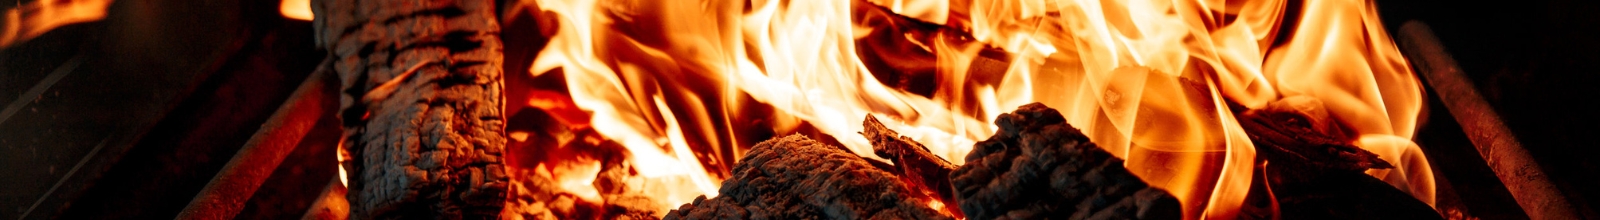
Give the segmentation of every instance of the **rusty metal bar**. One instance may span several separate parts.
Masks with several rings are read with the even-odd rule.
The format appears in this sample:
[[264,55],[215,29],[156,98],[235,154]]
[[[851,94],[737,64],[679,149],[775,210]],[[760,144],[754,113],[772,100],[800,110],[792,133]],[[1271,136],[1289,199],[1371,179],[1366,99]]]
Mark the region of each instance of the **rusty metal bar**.
[[1493,171],[1531,219],[1579,219],[1577,212],[1531,156],[1516,139],[1511,131],[1486,101],[1433,34],[1427,25],[1419,21],[1408,21],[1400,27],[1397,41],[1427,84],[1431,86],[1450,113],[1463,128],[1464,132]]
[[329,105],[333,89],[327,80],[328,74],[320,69],[308,77],[289,98],[261,127],[223,168],[196,196],[179,215],[177,219],[232,219],[261,185],[315,126],[325,112],[334,107]]

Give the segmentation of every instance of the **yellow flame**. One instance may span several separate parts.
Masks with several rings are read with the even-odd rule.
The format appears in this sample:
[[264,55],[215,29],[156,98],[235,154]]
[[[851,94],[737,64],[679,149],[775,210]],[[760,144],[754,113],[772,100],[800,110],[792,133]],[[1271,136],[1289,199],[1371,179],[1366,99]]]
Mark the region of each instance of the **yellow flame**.
[[280,6],[280,12],[284,17],[297,20],[310,21],[314,19],[314,13],[310,7],[310,0],[282,0]]

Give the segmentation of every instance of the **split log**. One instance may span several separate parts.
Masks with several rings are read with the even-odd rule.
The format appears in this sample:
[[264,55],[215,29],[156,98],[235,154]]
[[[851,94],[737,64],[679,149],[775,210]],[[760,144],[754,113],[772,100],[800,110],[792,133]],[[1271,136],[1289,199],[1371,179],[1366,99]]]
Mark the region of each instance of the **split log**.
[[1162,189],[1151,187],[1123,167],[1123,160],[1115,157],[1093,143],[1079,130],[1068,125],[1061,113],[1038,102],[1019,107],[1015,112],[1000,115],[995,123],[1001,128],[994,136],[977,144],[966,159],[966,163],[950,173],[958,202],[965,215],[973,219],[1177,219],[1181,217],[1181,206],[1177,199]]
[[[890,171],[909,184],[914,189],[928,194],[945,203],[954,202],[954,193],[950,182],[949,175],[957,166],[933,154],[923,145],[890,129],[885,126],[873,116],[868,115],[865,120],[862,134],[871,142],[876,156],[889,159],[894,165]],[[961,211],[953,206],[945,206],[946,211],[953,214],[958,218],[962,218]]]
[[876,168],[865,159],[837,146],[828,146],[802,135],[791,135],[758,143],[733,169],[733,177],[724,181],[717,197],[708,199],[703,196],[668,213],[665,219],[951,219],[951,217],[941,215],[892,174]]
[[359,219],[384,219],[404,217],[421,217],[451,219],[496,217],[505,202],[507,180],[500,157],[506,143],[502,110],[501,44],[495,9],[495,0],[319,0],[311,4],[316,16],[314,23],[318,45],[324,47],[335,61],[333,66],[341,81],[341,118],[345,131],[341,145],[354,157],[343,164],[349,172],[351,217]]
[[[1349,140],[1331,132],[1338,129],[1326,129],[1313,123],[1320,120],[1298,112],[1269,109],[1248,111],[1239,116],[1240,122],[1257,150],[1258,159],[1266,160],[1266,167],[1257,166],[1267,181],[1266,186],[1253,186],[1251,194],[1268,194],[1277,202],[1277,217],[1283,219],[1443,219],[1440,215],[1425,203],[1364,172],[1369,169],[1386,169],[1394,166],[1372,153],[1351,144]],[[1265,219],[1273,218],[1272,213],[1243,213]]]

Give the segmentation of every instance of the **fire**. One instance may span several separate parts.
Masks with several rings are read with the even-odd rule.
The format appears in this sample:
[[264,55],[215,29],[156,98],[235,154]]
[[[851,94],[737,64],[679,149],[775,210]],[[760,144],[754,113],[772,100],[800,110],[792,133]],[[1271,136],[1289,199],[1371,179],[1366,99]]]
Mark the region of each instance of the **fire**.
[[310,21],[314,18],[314,14],[310,7],[310,0],[282,0],[280,4],[280,12],[284,17],[297,20]]
[[[778,134],[809,132],[824,133],[863,157],[875,158],[858,120],[869,113],[887,117],[884,123],[950,161],[960,164],[974,142],[994,134],[994,116],[1026,103],[1041,102],[1056,108],[1100,145],[1128,162],[1125,166],[1152,184],[1172,191],[1185,205],[1185,218],[1230,218],[1237,212],[1250,184],[1255,151],[1233,115],[1236,107],[1258,109],[1290,99],[1309,111],[1326,112],[1332,122],[1353,129],[1357,143],[1400,167],[1370,173],[1432,204],[1433,181],[1429,166],[1411,139],[1422,103],[1419,83],[1378,19],[1370,0],[1309,1],[1295,6],[1284,0],[1242,1],[1186,0],[1163,1],[1035,0],[838,0],[792,1],[523,0],[534,14],[550,17],[549,42],[529,68],[535,77],[560,73],[570,105],[529,99],[530,107],[576,116],[579,123],[624,146],[642,181],[693,194],[652,193],[662,212],[701,195],[716,196],[717,185],[747,145],[765,138],[745,131],[760,130]],[[864,43],[885,39],[905,44],[900,48],[928,55],[932,67],[934,90],[924,95],[891,86],[870,70]],[[589,197],[587,165],[566,170],[559,165],[548,168],[573,193]],[[879,8],[946,28],[930,31],[871,12]]]
[[105,18],[109,7],[113,1],[109,0],[38,0],[24,4],[20,4],[5,11],[4,17],[0,19],[0,48],[8,47],[14,44],[26,41],[39,36],[55,28],[72,24],[97,21]]

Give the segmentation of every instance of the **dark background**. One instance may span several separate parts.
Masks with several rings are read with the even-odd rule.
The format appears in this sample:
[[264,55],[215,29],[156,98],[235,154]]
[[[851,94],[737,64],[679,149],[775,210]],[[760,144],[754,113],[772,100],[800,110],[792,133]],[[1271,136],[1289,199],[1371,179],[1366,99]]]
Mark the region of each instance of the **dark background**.
[[[1592,209],[1600,197],[1600,166],[1595,157],[1600,154],[1595,148],[1600,146],[1600,118],[1592,103],[1600,100],[1600,2],[1576,0],[1541,1],[1454,1],[1432,0],[1378,0],[1380,13],[1393,35],[1402,22],[1415,19],[1427,23],[1491,105],[1496,109],[1516,136],[1568,198],[1589,219],[1599,218]],[[1463,139],[1439,130],[1459,129],[1434,97],[1429,105],[1431,117],[1417,138],[1442,176],[1456,183],[1457,194],[1469,205],[1467,212],[1485,219],[1524,218],[1502,188],[1481,187],[1498,184],[1480,158],[1475,163],[1462,155],[1476,155],[1468,148],[1459,146]]]
[[[324,53],[315,49],[309,22],[284,20],[277,14],[278,1],[118,0],[104,21],[67,26],[12,48],[0,49],[0,110],[15,105],[18,113],[0,122],[0,218],[13,219],[32,208],[29,218],[111,215],[131,219],[170,218],[187,203],[306,77]],[[1599,218],[1592,209],[1600,200],[1600,170],[1596,147],[1600,145],[1600,118],[1589,104],[1600,100],[1600,2],[1579,0],[1513,1],[1376,0],[1392,35],[1403,21],[1418,20],[1427,23],[1528,150],[1574,204],[1590,219]],[[1427,121],[1417,137],[1441,177],[1440,207],[1461,210],[1465,215],[1493,219],[1526,218],[1460,132],[1460,128],[1435,98],[1431,101]],[[303,196],[305,188],[264,189],[252,199]],[[306,204],[282,204],[274,207],[248,207],[246,213],[271,213],[275,210],[303,210]],[[329,169],[279,171],[320,180],[331,174]],[[65,70],[59,82],[41,83],[57,69]],[[0,0],[0,10],[32,1]],[[43,85],[40,96],[21,97],[25,92]],[[328,152],[296,153],[317,157]]]

